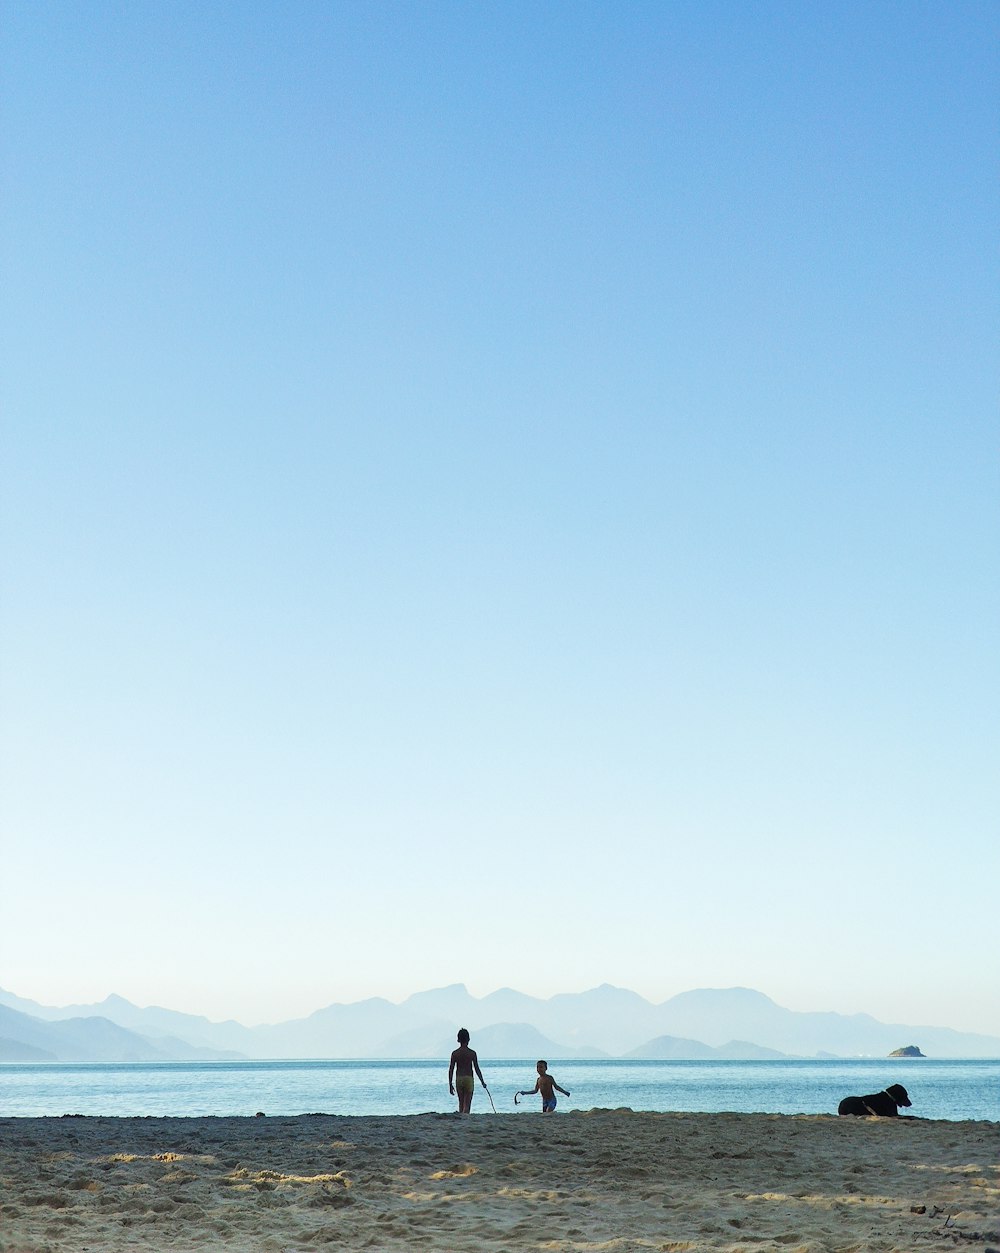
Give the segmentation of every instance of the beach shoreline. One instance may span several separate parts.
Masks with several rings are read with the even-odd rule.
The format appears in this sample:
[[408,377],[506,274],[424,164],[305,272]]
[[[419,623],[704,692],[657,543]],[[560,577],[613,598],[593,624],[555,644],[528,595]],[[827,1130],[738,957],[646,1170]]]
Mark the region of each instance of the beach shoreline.
[[1000,1124],[804,1115],[658,1113],[597,1110],[532,1117],[520,1115],[458,1115],[132,1118],[0,1118],[0,1253],[233,1249],[274,1253],[330,1247],[344,1249],[483,1251],[701,1250],[792,1249],[820,1253],[851,1250],[1000,1249]]

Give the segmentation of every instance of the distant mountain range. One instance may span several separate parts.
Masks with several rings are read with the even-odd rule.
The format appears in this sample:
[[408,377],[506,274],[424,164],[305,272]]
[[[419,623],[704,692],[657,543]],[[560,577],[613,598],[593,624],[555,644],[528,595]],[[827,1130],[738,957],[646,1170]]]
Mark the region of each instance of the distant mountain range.
[[477,999],[461,984],[414,994],[398,1005],[380,998],[330,1005],[305,1018],[250,1028],[232,1020],[220,1022],[159,1007],[140,1008],[115,994],[94,1005],[45,1006],[0,989],[0,1061],[134,1061],[254,1058],[442,1058],[450,1054],[458,1025],[468,1027],[482,1056],[497,1059],[632,1057],[638,1059],[760,1059],[784,1057],[885,1057],[893,1050],[915,1043],[927,1057],[1000,1057],[1000,1038],[954,1031],[943,1027],[883,1024],[867,1014],[803,1013],[785,1009],[760,992],[744,988],[694,990],[657,1005],[630,991],[608,985],[540,1000],[506,988]]

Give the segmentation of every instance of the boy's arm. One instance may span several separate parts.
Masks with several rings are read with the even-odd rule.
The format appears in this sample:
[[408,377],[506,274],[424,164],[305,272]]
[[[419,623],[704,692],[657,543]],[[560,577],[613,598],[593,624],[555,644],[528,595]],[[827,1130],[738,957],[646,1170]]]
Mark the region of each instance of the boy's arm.
[[477,1053],[471,1049],[473,1065],[481,1084],[486,1087],[484,1078],[483,1077],[479,1066]]
[[453,1078],[456,1065],[456,1060],[454,1052],[451,1056],[448,1071],[448,1080],[450,1092],[454,1095]]
[[553,1080],[553,1085],[556,1090],[562,1094],[568,1097],[570,1096],[570,1092],[562,1087],[557,1083]]

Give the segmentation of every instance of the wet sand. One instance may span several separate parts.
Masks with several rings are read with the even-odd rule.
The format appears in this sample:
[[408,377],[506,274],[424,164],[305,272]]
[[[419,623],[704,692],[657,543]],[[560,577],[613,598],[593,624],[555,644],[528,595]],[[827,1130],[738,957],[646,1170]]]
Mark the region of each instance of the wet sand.
[[741,1114],[652,1114],[618,1110],[553,1115],[423,1115],[408,1117],[128,1118],[0,1119],[0,1252],[5,1253],[94,1253],[121,1250],[234,1250],[274,1253],[321,1249],[488,1251],[774,1250],[843,1253],[854,1250],[907,1251],[956,1248],[1000,1252],[1000,1124]]

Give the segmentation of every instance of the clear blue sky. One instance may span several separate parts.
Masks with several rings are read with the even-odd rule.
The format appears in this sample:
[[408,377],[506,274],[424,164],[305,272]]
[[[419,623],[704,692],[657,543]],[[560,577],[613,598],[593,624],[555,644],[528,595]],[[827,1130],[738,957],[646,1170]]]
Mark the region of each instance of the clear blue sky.
[[464,981],[479,995],[506,984],[540,996],[610,981],[659,1000],[696,986],[752,985],[794,1009],[830,1009],[1000,1033],[997,949],[1000,510],[997,409],[998,25],[995,3],[117,3],[4,0],[2,21],[3,339],[0,987],[51,1003],[122,996],[252,1022],[303,1014],[328,1003]]

